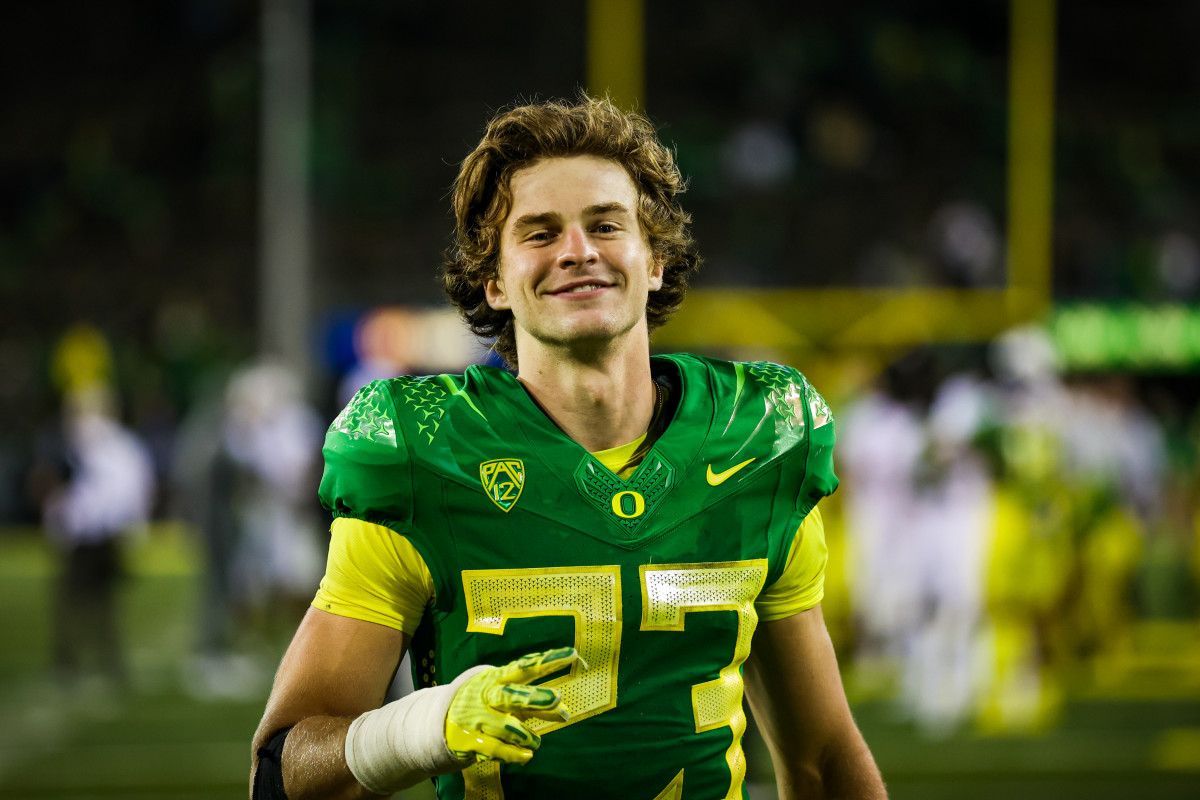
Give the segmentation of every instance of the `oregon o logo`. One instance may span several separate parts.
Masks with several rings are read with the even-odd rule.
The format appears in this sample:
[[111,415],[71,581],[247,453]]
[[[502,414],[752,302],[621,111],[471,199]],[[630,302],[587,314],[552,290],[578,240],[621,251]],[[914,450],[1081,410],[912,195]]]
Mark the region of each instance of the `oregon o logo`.
[[641,494],[635,491],[625,490],[613,496],[611,505],[613,513],[624,519],[637,518],[645,512],[645,499]]

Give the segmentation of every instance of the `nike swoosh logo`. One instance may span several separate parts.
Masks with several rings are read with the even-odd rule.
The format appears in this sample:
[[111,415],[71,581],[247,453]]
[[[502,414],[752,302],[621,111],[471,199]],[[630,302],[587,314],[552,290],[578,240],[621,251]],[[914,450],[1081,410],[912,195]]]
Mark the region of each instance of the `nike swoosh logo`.
[[734,474],[757,459],[751,458],[726,470],[719,473],[714,473],[710,463],[707,467],[707,480],[710,486],[717,486],[724,482]]

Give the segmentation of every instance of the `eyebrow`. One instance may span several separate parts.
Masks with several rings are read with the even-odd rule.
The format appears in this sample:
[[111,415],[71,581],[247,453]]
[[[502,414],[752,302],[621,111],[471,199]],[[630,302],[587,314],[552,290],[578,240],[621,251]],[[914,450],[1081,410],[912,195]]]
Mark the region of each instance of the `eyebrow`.
[[619,214],[624,213],[628,215],[629,211],[622,203],[616,202],[593,205],[585,208],[583,212],[584,216],[599,216],[611,214]]
[[[527,214],[516,219],[511,227],[514,231],[524,227],[538,226],[560,219],[562,215],[556,212],[543,212],[532,214]],[[594,204],[583,209],[582,215],[586,217],[593,217],[614,214],[630,214],[629,209],[620,202],[608,202],[610,203]]]

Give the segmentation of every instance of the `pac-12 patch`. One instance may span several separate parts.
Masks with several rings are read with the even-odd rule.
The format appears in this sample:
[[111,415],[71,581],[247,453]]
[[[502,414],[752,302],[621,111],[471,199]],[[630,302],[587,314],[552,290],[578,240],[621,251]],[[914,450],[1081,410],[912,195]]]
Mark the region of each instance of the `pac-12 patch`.
[[506,513],[517,503],[523,488],[525,473],[522,460],[511,458],[490,460],[480,464],[480,477],[483,488],[491,500]]

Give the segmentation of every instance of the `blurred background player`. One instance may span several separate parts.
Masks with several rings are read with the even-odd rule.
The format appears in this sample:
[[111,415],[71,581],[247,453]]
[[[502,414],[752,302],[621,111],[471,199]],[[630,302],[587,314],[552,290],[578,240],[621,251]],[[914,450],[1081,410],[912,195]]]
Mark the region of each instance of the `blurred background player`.
[[46,434],[32,478],[35,495],[40,498],[45,529],[60,557],[54,600],[53,665],[59,679],[66,689],[96,689],[90,678],[101,678],[100,694],[127,689],[130,678],[123,650],[118,615],[118,589],[124,576],[123,539],[141,530],[154,508],[156,477],[148,447],[118,419],[116,397],[110,385],[110,359],[106,341],[92,328],[80,326],[63,338],[56,354],[64,395],[59,426]]
[[306,607],[320,575],[324,549],[311,492],[319,473],[318,449],[323,429],[318,413],[306,402],[297,376],[278,363],[263,361],[238,366],[226,381],[219,382],[182,424],[173,462],[173,506],[197,531],[206,560],[196,656],[186,670],[188,690],[202,697],[245,696],[261,692],[261,683],[274,665],[258,664],[258,659]]

